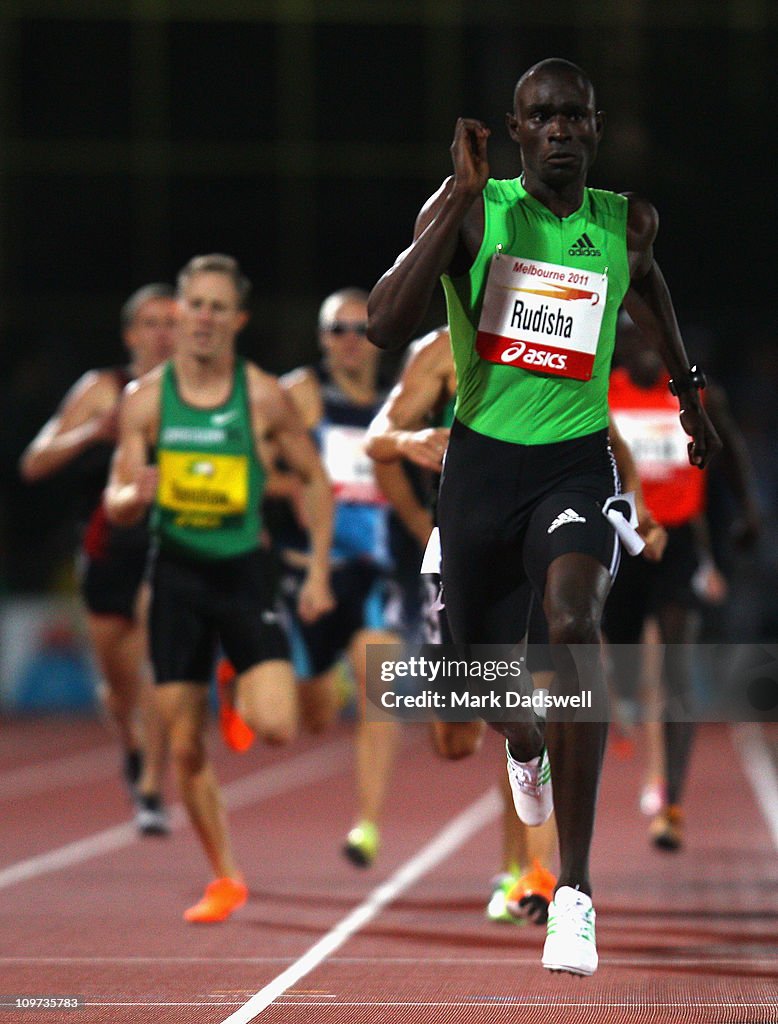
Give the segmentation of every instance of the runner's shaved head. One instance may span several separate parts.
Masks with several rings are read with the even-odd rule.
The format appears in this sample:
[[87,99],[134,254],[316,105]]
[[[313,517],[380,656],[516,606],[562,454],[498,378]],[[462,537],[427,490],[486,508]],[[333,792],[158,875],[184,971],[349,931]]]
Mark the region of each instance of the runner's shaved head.
[[532,77],[545,74],[561,76],[565,75],[578,77],[589,91],[592,107],[595,107],[595,97],[593,85],[588,75],[578,66],[562,58],[547,58],[535,64],[522,74],[514,89],[514,109],[516,109],[520,91],[526,82]]

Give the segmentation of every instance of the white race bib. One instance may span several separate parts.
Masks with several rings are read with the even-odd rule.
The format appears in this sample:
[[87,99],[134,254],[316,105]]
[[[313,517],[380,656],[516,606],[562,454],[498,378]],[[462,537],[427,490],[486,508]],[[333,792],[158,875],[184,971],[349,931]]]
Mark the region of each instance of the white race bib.
[[681,426],[677,410],[649,410],[614,411],[613,416],[619,431],[629,447],[641,477],[646,480],[657,481],[667,479],[675,470],[688,468],[688,444],[690,439]]
[[580,380],[590,380],[607,296],[607,275],[498,253],[492,256],[476,340],[476,349],[481,358],[497,364],[518,366],[526,370]]
[[321,456],[326,470],[334,486],[335,498],[341,501],[363,504],[384,505],[387,501],[375,482],[372,461],[364,450],[366,429],[362,427],[326,424],[322,431],[322,447]]

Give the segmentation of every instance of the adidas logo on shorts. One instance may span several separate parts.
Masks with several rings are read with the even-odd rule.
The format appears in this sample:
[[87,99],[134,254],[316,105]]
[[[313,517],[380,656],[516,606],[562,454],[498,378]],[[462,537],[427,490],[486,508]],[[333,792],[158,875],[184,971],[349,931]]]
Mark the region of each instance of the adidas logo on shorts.
[[567,508],[557,516],[548,529],[546,533],[550,534],[563,525],[570,523],[578,522],[582,523],[586,522],[586,518],[581,516],[571,508]]

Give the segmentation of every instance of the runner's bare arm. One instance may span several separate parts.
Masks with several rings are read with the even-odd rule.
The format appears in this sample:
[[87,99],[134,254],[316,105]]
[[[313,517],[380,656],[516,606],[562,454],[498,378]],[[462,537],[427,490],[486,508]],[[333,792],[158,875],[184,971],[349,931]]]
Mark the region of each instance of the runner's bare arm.
[[483,223],[483,209],[479,199],[488,179],[487,141],[490,132],[479,120],[460,118],[457,122],[451,150],[454,172],[425,204],[417,218],[413,243],[397,259],[372,289],[368,303],[368,338],[381,349],[394,350],[405,346],[418,330],[442,274],[450,269],[457,256],[463,260],[463,249],[471,257],[476,253],[472,243]]
[[[631,279],[629,288],[624,298],[624,306],[636,324],[659,353],[672,378],[682,379],[689,369],[689,361],[680,332],[669,290],[654,256],[653,245],[658,229],[658,216],[654,207],[644,199],[629,194],[629,207],[627,227],[627,244]],[[679,393],[681,424],[692,440],[689,444],[689,462],[702,469],[721,447],[721,442],[701,403],[698,391],[692,386]]]
[[323,415],[323,406],[320,384],[315,374],[308,367],[302,367],[291,371],[280,378],[279,382],[292,399],[301,416],[307,429],[312,430],[318,425]]
[[253,368],[249,378],[250,384],[255,437],[259,440],[266,433],[277,446],[280,455],[290,468],[302,478],[305,489],[305,506],[311,550],[309,569],[299,597],[299,612],[303,621],[311,622],[335,606],[329,585],[334,502],[331,485],[314,444],[292,400],[276,379]]
[[[316,427],[323,415],[323,407],[320,385],[314,373],[307,366],[290,371],[279,378],[279,383],[292,400],[306,428],[310,431]],[[299,474],[280,467],[277,459],[273,459],[272,464],[269,468],[265,492],[267,496],[286,500],[290,506],[296,521],[306,531],[309,523],[309,514],[305,507],[308,499],[305,486]]]
[[126,387],[119,409],[119,431],[104,499],[105,508],[109,519],[117,525],[128,526],[138,522],[155,499],[158,483],[158,468],[148,462],[149,447],[156,437],[159,403],[159,382],[156,376],[154,381],[134,382]]
[[67,393],[57,411],[44,425],[22,454],[19,466],[22,477],[31,482],[41,479],[58,471],[83,452],[100,441],[112,442],[116,435],[116,408],[119,392],[115,376],[107,371],[89,371],[80,378]]
[[439,471],[449,432],[443,428],[429,428],[428,416],[443,406],[451,396],[453,368],[448,332],[440,330],[414,347],[399,380],[370,425],[367,435],[366,452],[375,462],[390,462],[403,458],[407,458],[432,471]]

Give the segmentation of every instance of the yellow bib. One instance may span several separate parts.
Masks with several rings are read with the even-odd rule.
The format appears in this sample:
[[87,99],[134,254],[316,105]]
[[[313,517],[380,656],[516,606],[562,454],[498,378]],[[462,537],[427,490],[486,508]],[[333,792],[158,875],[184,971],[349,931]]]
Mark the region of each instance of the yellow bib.
[[246,455],[231,455],[161,450],[159,454],[159,479],[158,502],[161,507],[180,514],[206,514],[223,516],[240,515],[246,511],[248,498],[248,461]]

